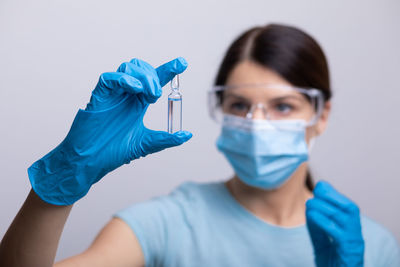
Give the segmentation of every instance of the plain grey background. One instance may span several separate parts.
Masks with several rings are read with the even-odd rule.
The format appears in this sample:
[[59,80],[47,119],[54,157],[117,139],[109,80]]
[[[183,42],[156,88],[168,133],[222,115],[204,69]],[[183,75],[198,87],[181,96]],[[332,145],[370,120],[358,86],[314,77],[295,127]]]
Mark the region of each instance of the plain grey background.
[[[328,180],[338,189],[358,203],[363,213],[382,223],[400,240],[400,184],[399,169],[400,134],[399,117],[400,89],[398,80],[400,67],[400,4],[399,0],[375,1],[265,1],[174,1],[140,1],[58,0],[36,1],[0,0],[0,57],[1,119],[0,144],[1,148],[0,225],[1,238],[30,190],[26,169],[35,161],[55,147],[66,135],[78,108],[84,108],[101,73],[116,70],[120,63],[135,57],[143,59],[156,66],[178,56],[185,56],[190,66],[181,77],[181,85],[184,98],[184,127],[195,135],[189,143],[133,162],[114,171],[94,186],[87,196],[75,205],[63,233],[57,258],[61,259],[83,251],[91,242],[96,234],[115,212],[135,202],[144,201],[154,196],[165,194],[184,181],[191,180],[204,182],[227,179],[232,173],[231,168],[214,146],[220,128],[209,119],[206,106],[206,93],[211,85],[223,55],[231,41],[249,27],[275,22],[297,26],[314,36],[320,43],[328,57],[334,91],[333,108],[327,132],[318,139],[312,154],[311,165],[315,178]],[[150,108],[145,119],[147,125],[155,129],[166,129],[167,107],[165,95]]]

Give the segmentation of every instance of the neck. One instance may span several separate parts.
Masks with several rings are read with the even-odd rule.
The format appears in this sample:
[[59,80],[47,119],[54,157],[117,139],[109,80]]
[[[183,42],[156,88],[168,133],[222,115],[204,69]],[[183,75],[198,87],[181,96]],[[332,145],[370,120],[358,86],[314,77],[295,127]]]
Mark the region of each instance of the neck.
[[271,190],[265,190],[249,186],[245,184],[236,176],[229,180],[226,184],[228,189],[237,201],[254,215],[267,222],[273,224],[286,227],[291,227],[300,225],[305,223],[305,203],[313,194],[306,188],[305,183],[307,168],[307,164],[303,163],[289,179],[286,183],[277,189]]

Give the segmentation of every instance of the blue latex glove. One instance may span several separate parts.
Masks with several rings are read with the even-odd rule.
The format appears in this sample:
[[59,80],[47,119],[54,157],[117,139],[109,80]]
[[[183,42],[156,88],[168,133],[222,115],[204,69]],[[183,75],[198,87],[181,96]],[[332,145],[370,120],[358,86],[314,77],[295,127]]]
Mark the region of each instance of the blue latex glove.
[[98,83],[85,110],[79,109],[68,134],[61,144],[41,159],[35,162],[28,170],[29,178],[33,189],[40,198],[49,203],[57,205],[69,205],[86,195],[91,186],[108,173],[122,165],[151,153],[182,144],[191,138],[191,133],[183,131],[172,134],[162,131],[156,131],[146,128],[143,123],[143,118],[149,105],[155,102],[162,94],[161,87],[168,83],[175,75],[183,72],[187,67],[186,61],[182,58],[177,58],[155,69],[150,65],[142,60],[136,59],[121,65],[116,72],[105,73],[101,75]]
[[316,265],[319,267],[340,266],[363,266],[364,252],[364,241],[362,236],[360,220],[360,213],[356,204],[338,192],[327,182],[322,181],[318,182],[314,190],[314,197],[306,202],[306,215],[307,225],[314,249]]

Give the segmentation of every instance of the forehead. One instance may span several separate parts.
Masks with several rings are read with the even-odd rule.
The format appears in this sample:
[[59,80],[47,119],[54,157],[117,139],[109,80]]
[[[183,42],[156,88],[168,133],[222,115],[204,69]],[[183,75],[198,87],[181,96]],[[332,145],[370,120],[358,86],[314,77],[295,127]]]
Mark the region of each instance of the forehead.
[[226,85],[254,84],[280,84],[288,86],[293,86],[287,80],[274,71],[259,64],[249,60],[245,60],[237,64],[231,72],[227,80]]
[[[278,98],[288,96],[296,96],[300,97],[301,94],[293,90],[283,89],[279,87],[292,87],[292,84],[290,83],[274,71],[251,61],[243,61],[236,65],[229,76],[226,85],[235,89],[229,89],[224,92],[225,97],[233,97],[237,96],[256,101],[260,101],[274,98]],[[261,86],[249,86],[251,85],[278,85],[277,87],[273,86],[268,86],[266,89]]]

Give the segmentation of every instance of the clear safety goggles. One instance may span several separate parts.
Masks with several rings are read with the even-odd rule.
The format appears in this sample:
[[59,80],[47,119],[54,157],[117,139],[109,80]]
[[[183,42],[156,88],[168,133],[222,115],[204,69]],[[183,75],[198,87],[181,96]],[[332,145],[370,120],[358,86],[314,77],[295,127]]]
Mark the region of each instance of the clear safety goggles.
[[276,84],[245,84],[241,85],[219,86],[213,87],[208,93],[208,102],[209,112],[212,118],[218,123],[222,123],[224,115],[231,115],[251,119],[262,119],[279,122],[287,121],[300,120],[305,121],[306,126],[314,125],[320,117],[324,106],[323,94],[320,90],[312,88],[302,88]]

